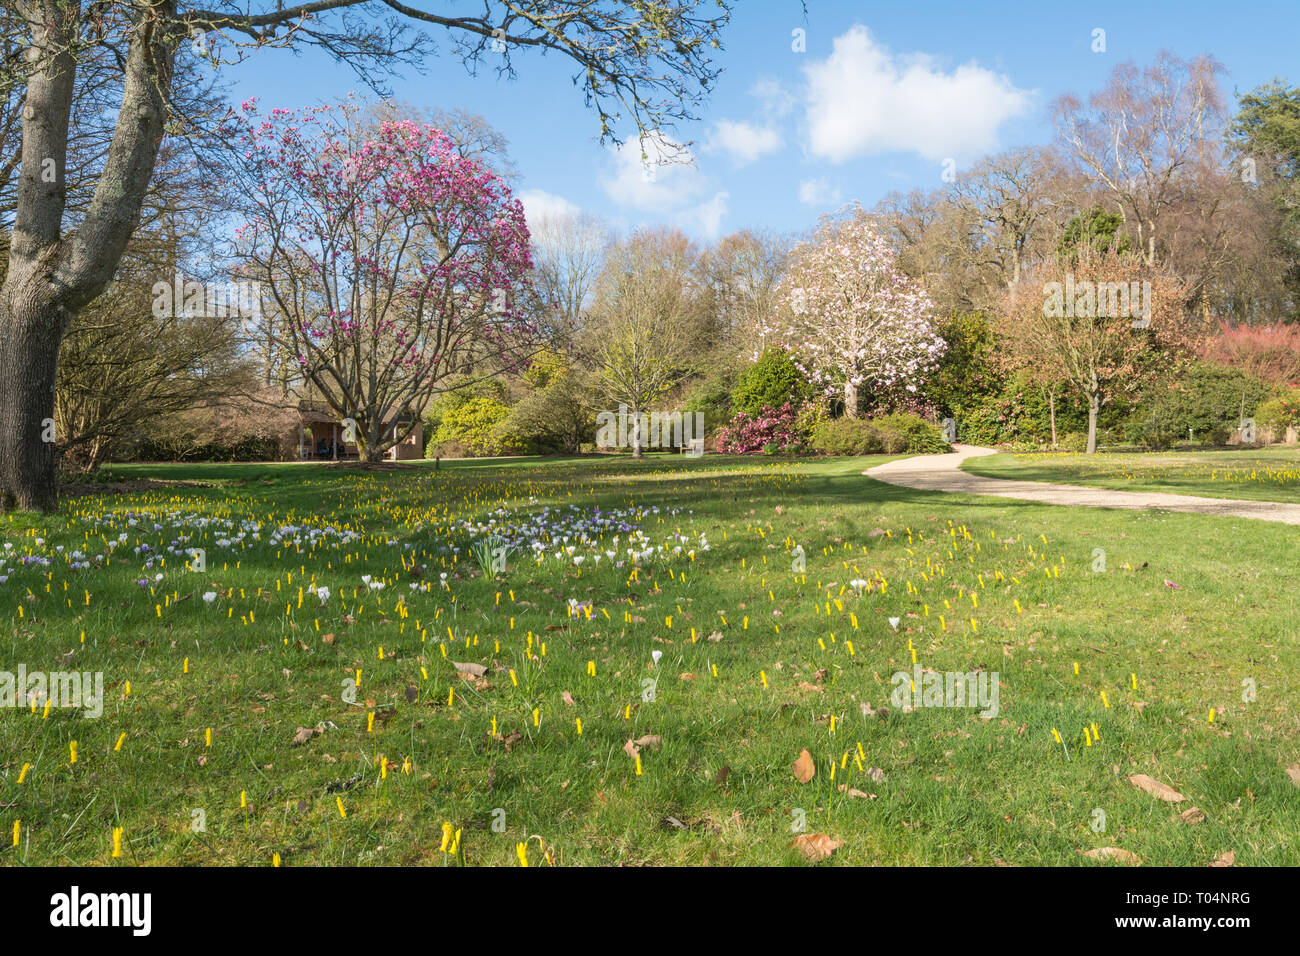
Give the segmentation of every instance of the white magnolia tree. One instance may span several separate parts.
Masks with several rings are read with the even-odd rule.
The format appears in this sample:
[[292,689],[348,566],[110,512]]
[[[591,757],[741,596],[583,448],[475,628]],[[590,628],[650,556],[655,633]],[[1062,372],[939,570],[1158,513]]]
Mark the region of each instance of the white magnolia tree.
[[931,320],[931,303],[924,290],[896,268],[895,254],[887,239],[862,215],[850,220],[825,222],[811,240],[797,247],[781,289],[782,314],[764,330],[765,336],[787,347],[795,364],[830,395],[842,389],[847,416],[858,417],[860,389],[865,385],[877,391],[901,389],[915,394],[946,347]]

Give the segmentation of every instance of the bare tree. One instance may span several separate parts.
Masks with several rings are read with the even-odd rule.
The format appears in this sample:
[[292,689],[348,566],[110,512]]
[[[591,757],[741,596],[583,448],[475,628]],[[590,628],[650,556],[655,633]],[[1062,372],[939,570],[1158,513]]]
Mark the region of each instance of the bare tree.
[[1123,216],[1126,226],[1149,267],[1158,261],[1163,240],[1162,219],[1184,193],[1186,176],[1214,159],[1224,118],[1224,105],[1217,81],[1224,68],[1209,55],[1187,61],[1162,50],[1152,65],[1142,69],[1130,61],[1115,67],[1105,88],[1091,95],[1086,106],[1074,95],[1060,96],[1053,107],[1061,149],[1102,185],[1114,210]]

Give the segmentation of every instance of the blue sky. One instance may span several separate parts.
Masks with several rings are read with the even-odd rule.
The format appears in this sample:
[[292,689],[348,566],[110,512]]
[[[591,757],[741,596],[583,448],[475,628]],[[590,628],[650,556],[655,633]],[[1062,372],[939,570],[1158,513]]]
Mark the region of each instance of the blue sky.
[[[517,55],[517,81],[502,80],[486,67],[472,78],[452,56],[427,62],[424,76],[412,73],[391,83],[395,97],[422,107],[459,107],[480,114],[505,134],[521,176],[516,185],[530,216],[553,209],[579,209],[599,214],[623,231],[642,224],[677,224],[702,242],[745,227],[799,232],[815,224],[817,216],[855,198],[869,207],[888,191],[939,186],[944,160],[955,160],[957,172],[986,153],[1052,138],[1048,104],[1062,92],[1086,94],[1100,87],[1115,64],[1131,59],[1147,64],[1161,48],[1185,57],[1209,52],[1226,67],[1225,92],[1229,99],[1277,76],[1300,82],[1295,50],[1300,31],[1300,3],[1290,0],[1131,2],[836,2],[809,0],[806,20],[797,0],[739,0],[718,59],[725,71],[698,121],[672,132],[674,142],[689,143],[693,164],[658,168],[648,181],[633,137],[623,153],[598,144],[598,122],[570,81],[570,69],[559,56]],[[359,86],[353,74],[319,54],[267,51],[222,72],[236,99],[258,95],[264,107],[297,108],[340,97]],[[1092,51],[1096,29],[1105,30],[1105,52]],[[794,50],[796,29],[804,30],[805,51]]]

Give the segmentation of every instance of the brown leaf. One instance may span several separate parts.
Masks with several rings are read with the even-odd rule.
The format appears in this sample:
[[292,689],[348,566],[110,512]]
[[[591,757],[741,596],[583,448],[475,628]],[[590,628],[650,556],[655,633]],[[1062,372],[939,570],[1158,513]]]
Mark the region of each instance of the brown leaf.
[[630,739],[625,743],[624,750],[629,756],[634,759],[642,748],[653,750],[658,750],[661,746],[661,737],[658,735],[645,735],[635,740]]
[[846,793],[849,797],[856,798],[870,799],[872,800],[877,799],[877,795],[867,793],[855,788],[849,788],[845,785],[839,785],[839,792]]
[[463,676],[467,676],[473,678],[482,678],[486,672],[486,666],[475,663],[464,663],[452,661],[454,668]]
[[321,728],[313,728],[297,727],[293,742],[293,746],[300,746],[308,742],[315,736],[324,732]]
[[1300,764],[1296,764],[1287,768],[1286,772],[1294,786],[1300,787]]
[[1158,799],[1168,802],[1181,802],[1186,799],[1182,794],[1146,775],[1141,774],[1128,777],[1130,783]]
[[679,679],[683,681],[691,681],[697,679],[698,675],[690,672],[684,672],[679,675]]
[[1089,858],[1096,859],[1113,859],[1121,863],[1141,865],[1142,860],[1136,855],[1129,851],[1115,847],[1103,847],[1087,851],[1076,851]]
[[795,838],[793,845],[811,862],[818,862],[829,858],[835,850],[844,845],[843,841],[838,841],[823,833],[814,833],[810,834],[802,834]]
[[720,786],[725,786],[728,777],[731,770],[730,765],[725,765],[718,770],[715,776],[715,785]]
[[327,633],[322,636],[321,641],[332,646],[335,642],[335,635],[332,633]]
[[1214,861],[1208,864],[1209,867],[1231,867],[1235,861],[1235,851],[1227,851]]
[[1198,824],[1206,820],[1206,814],[1198,808],[1194,806],[1180,814],[1179,818],[1182,822],[1190,825],[1194,824]]
[[711,642],[720,642],[723,638],[723,634],[716,630],[708,635],[707,640]]
[[815,764],[808,750],[803,749],[793,766],[793,771],[796,778],[800,783],[806,784],[814,778],[816,771]]
[[564,703],[569,706],[575,706],[575,702],[571,694],[567,690],[563,691],[561,696]]

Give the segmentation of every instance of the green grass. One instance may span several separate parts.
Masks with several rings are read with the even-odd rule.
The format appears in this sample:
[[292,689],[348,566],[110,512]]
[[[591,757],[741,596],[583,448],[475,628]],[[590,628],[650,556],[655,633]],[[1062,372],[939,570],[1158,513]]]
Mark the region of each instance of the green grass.
[[[1151,864],[1202,865],[1232,849],[1239,865],[1300,863],[1300,794],[1285,769],[1300,762],[1300,658],[1294,638],[1294,530],[1280,525],[1148,512],[1081,510],[906,491],[861,476],[876,460],[650,459],[466,462],[366,473],[304,465],[118,466],[115,476],[198,482],[67,502],[58,516],[0,518],[0,541],[53,562],[14,571],[0,589],[0,669],[103,671],[106,701],[99,720],[66,710],[0,710],[0,864],[269,864],[277,852],[286,865],[517,865],[517,844],[527,842],[530,863],[576,864],[795,864],[793,821],[844,842],[831,859],[838,864],[1097,864],[1075,851],[1118,845]],[[652,544],[683,552],[642,566],[564,562],[513,555],[500,581],[484,579],[456,522],[550,507],[631,510]],[[1000,673],[998,717],[959,708],[902,709],[890,703],[892,674],[913,669],[909,641],[924,668]],[[261,542],[222,548],[211,526],[188,544],[207,550],[207,573],[187,571],[178,557],[146,570],[136,545],[165,546],[178,534],[175,522],[128,524],[127,512],[170,510],[262,523]],[[267,540],[279,523],[345,528],[358,538],[299,549]],[[124,531],[128,536],[103,569],[69,570],[64,556],[77,548],[93,556]],[[1187,795],[1181,805],[1158,802],[1126,781],[1144,772]],[[656,734],[663,747],[643,750],[641,776],[623,745]],[[801,785],[791,768],[803,748],[816,760],[817,776]],[[452,661],[486,665],[485,683],[458,678]],[[298,587],[313,581],[332,590],[325,606]],[[457,854],[442,852],[444,823],[460,834]],[[325,732],[295,747],[296,729],[324,724]],[[1191,827],[1177,817],[1193,804],[1209,818]],[[804,548],[807,569],[793,572],[792,545]],[[111,859],[112,830],[122,828],[122,858]],[[1258,699],[1243,703],[1243,680],[1256,681]],[[1085,747],[1084,727],[1095,722],[1102,738]],[[367,593],[363,573],[387,584]],[[864,718],[860,703],[891,712]],[[570,617],[569,598],[592,608]],[[1105,811],[1106,832],[1089,827]]]
[[1163,492],[1219,498],[1300,502],[1300,449],[1280,447],[1234,451],[1183,451],[1160,453],[1104,453],[1096,455],[1069,453],[1002,454],[972,458],[962,464],[965,471],[988,477],[1063,483],[1137,492]]

